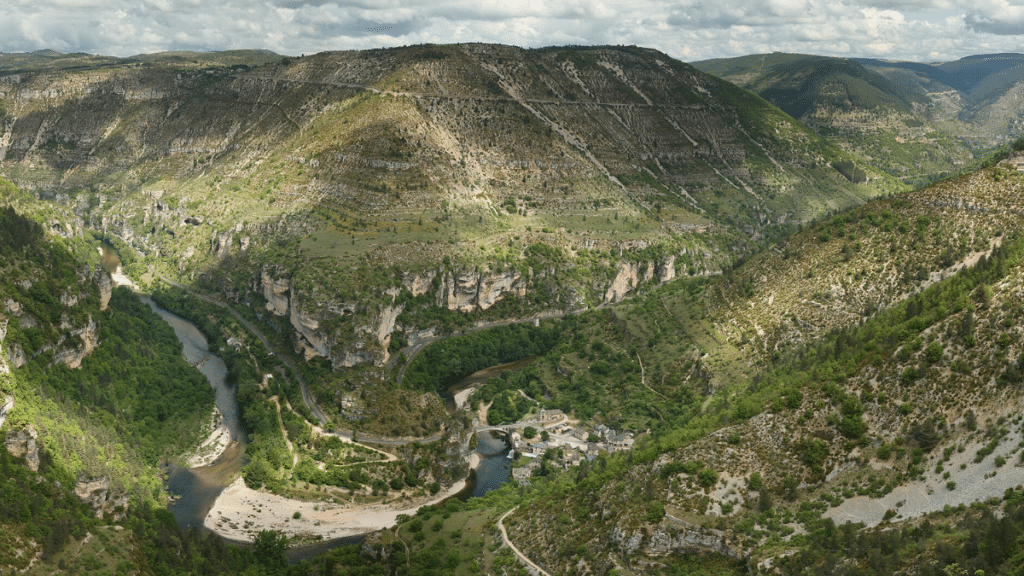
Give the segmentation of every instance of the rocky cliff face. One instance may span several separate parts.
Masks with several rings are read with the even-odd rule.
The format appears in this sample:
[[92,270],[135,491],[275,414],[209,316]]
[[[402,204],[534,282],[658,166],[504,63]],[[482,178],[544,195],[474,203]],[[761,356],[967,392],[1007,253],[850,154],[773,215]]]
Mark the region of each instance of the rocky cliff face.
[[[552,292],[563,291],[565,300],[551,302],[553,309],[570,310],[585,306],[617,302],[637,291],[675,278],[675,255],[659,261],[637,262],[622,260],[617,264],[615,277],[607,284],[599,284],[596,289],[575,285],[573,280],[554,268],[534,275],[534,270],[451,269],[443,267],[425,272],[402,274],[401,285],[385,289],[376,299],[371,295],[362,300],[340,304],[320,301],[314,296],[317,287],[301,289],[291,279],[279,276],[265,266],[253,280],[252,290],[263,298],[263,309],[275,316],[288,319],[288,324],[294,333],[298,351],[307,358],[328,357],[336,367],[350,367],[360,364],[384,365],[390,358],[388,349],[394,334],[401,333],[409,341],[437,334],[435,325],[401,324],[398,319],[408,307],[396,299],[404,294],[414,298],[432,293],[434,305],[452,311],[467,313],[486,311],[505,298],[527,299],[539,291]],[[582,297],[592,290],[594,299]],[[304,302],[314,302],[307,309]]]
[[741,559],[745,556],[733,549],[726,543],[725,532],[718,530],[693,525],[677,519],[670,518],[660,524],[652,531],[615,527],[610,534],[610,539],[627,558],[639,553],[651,557],[665,556],[673,553],[690,554],[715,553],[735,559]]
[[62,363],[73,369],[81,366],[82,360],[92,352],[98,344],[99,327],[90,314],[87,324],[81,327],[74,327],[68,322],[62,322],[61,327],[65,332],[55,346],[54,361]]
[[34,472],[38,471],[40,462],[39,451],[39,447],[37,443],[38,434],[31,424],[23,430],[9,431],[6,436],[5,443],[6,448],[10,454],[16,458],[24,458],[28,468]]
[[437,305],[452,310],[467,312],[479,310],[486,310],[506,295],[521,297],[526,295],[528,278],[524,278],[519,272],[511,270],[497,273],[470,271],[446,272],[441,275],[441,285],[436,294]]
[[6,420],[8,413],[13,409],[14,405],[14,399],[9,396],[4,396],[3,403],[0,407],[0,427],[2,427]]
[[112,488],[110,479],[106,477],[96,478],[90,478],[84,475],[79,475],[74,490],[75,494],[78,498],[92,507],[96,517],[100,518],[108,514],[117,519],[123,518],[129,503],[129,494],[123,490]]

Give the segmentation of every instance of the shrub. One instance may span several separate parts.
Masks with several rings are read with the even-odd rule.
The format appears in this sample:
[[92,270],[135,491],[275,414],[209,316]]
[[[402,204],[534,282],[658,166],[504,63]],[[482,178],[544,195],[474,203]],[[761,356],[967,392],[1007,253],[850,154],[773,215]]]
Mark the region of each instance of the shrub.
[[710,468],[703,468],[697,473],[698,482],[701,486],[708,487],[714,486],[717,482],[719,478],[718,472]]
[[656,523],[661,521],[665,515],[664,505],[656,500],[649,503],[648,510],[646,517],[649,522]]
[[892,445],[888,443],[883,443],[876,451],[876,457],[881,460],[887,460],[891,457],[892,451]]

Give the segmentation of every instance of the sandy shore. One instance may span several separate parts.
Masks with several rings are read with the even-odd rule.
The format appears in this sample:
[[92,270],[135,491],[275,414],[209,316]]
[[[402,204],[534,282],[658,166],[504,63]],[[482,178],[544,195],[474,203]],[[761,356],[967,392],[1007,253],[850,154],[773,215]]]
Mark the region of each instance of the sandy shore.
[[187,460],[187,467],[193,468],[211,465],[217,459],[232,440],[231,433],[222,414],[219,409],[215,407],[211,417],[214,427],[210,435],[198,446],[196,450]]
[[[204,521],[204,526],[216,534],[232,540],[249,541],[262,530],[276,530],[288,536],[321,537],[325,540],[353,536],[388,528],[394,525],[400,514],[413,515],[420,507],[440,502],[464,489],[467,481],[460,480],[428,501],[416,503],[400,502],[394,505],[382,504],[344,506],[332,503],[300,501],[249,489],[239,477],[223,491]],[[481,459],[475,451],[470,457],[470,466],[475,470]],[[293,517],[298,511],[300,518]]]
[[468,398],[477,388],[468,388],[458,392],[454,394],[453,398],[457,407],[460,409],[464,408],[467,402]]

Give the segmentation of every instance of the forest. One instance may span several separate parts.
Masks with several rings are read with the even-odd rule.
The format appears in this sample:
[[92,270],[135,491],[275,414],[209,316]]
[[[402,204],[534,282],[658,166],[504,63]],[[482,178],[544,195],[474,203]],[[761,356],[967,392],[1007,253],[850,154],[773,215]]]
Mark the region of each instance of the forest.
[[70,369],[63,364],[31,363],[25,367],[28,377],[38,385],[39,394],[65,405],[93,407],[89,417],[114,430],[148,462],[153,465],[161,458],[179,455],[194,444],[202,422],[213,409],[214,394],[207,380],[183,358],[181,345],[170,326],[144,304],[127,287],[118,287],[113,292],[108,310],[98,319],[100,345],[84,359],[79,369]]

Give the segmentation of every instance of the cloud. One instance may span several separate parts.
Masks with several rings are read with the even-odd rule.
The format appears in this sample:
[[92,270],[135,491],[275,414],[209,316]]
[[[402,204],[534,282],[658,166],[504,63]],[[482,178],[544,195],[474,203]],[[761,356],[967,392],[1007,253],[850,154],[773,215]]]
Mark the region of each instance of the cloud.
[[1013,4],[1005,0],[980,0],[976,3],[973,3],[967,12],[965,20],[968,26],[975,31],[999,35],[1024,35],[1024,6]]
[[777,51],[926,60],[953,59],[971,54],[1020,50],[1024,34],[1024,9],[1014,0],[730,0],[472,0],[202,0],[5,0],[0,7],[0,20],[8,24],[0,40],[0,51],[13,52],[53,49],[64,52],[80,51],[123,56],[155,51],[263,48],[287,54],[427,43],[496,42],[529,47],[565,44],[633,44],[652,47],[688,60]]

